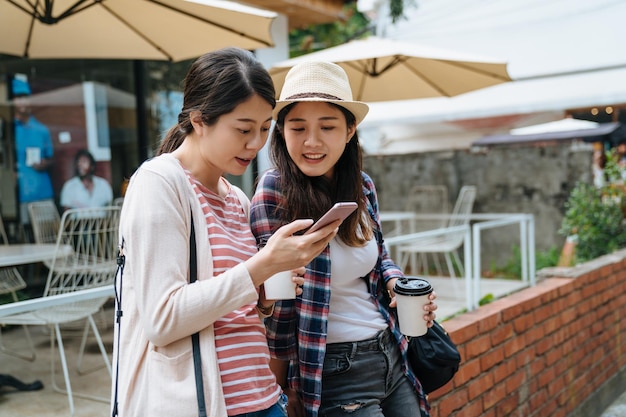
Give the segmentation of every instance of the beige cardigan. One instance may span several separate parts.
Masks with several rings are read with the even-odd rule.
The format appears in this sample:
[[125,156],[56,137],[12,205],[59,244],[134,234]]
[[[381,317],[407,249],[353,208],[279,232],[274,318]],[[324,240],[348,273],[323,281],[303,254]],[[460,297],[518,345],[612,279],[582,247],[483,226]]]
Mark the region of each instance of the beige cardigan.
[[[217,360],[214,338],[214,321],[241,306],[257,299],[257,292],[246,268],[241,264],[218,277],[214,277],[206,227],[200,227],[205,221],[200,205],[181,166],[173,156],[165,154],[144,163],[132,177],[124,201],[120,224],[120,238],[124,238],[126,261],[121,292],[123,313],[120,338],[118,408],[120,417],[156,417],[160,416],[193,417],[198,415],[191,342],[191,335],[199,330],[207,414],[213,417],[227,417]],[[189,285],[189,241],[191,212],[193,212],[198,258],[198,282]],[[248,210],[249,199],[237,188],[244,210]],[[117,340],[114,344],[114,362],[118,357]],[[119,337],[116,326],[115,337]]]

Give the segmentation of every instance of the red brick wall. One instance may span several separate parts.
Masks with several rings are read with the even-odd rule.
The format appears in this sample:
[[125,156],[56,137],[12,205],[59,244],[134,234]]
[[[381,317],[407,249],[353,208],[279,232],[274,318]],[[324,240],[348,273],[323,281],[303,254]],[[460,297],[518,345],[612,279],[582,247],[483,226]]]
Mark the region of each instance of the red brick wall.
[[525,417],[566,416],[580,405],[604,383],[626,365],[626,322],[620,319],[626,316],[626,251],[621,251],[572,268],[553,268],[540,271],[544,278],[534,287],[526,289],[444,322],[444,326],[458,346],[462,356],[462,364],[452,382],[429,395],[433,417],[493,417],[516,416]]

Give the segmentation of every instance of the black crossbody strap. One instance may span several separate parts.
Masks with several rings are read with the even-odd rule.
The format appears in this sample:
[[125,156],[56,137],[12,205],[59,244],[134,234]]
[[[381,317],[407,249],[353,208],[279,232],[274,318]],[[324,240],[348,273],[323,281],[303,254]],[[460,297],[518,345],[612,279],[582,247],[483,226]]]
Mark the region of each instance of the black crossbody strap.
[[[118,247],[117,262],[117,266],[115,278],[115,283],[114,287],[115,291],[116,309],[116,321],[118,333],[117,342],[117,355],[115,376],[116,375],[114,391],[114,396],[112,412],[112,417],[118,416],[118,394],[119,372],[120,333],[121,331],[121,319],[123,314],[122,309],[122,284],[123,272],[125,264],[124,245],[124,239],[123,239]],[[118,281],[119,278],[119,285]]]
[[[116,307],[116,320],[118,328],[117,346],[116,375],[112,413],[112,417],[118,417],[118,394],[119,372],[119,362],[120,342],[122,310],[122,286],[123,272],[125,264],[125,256],[123,252],[124,244],[123,238],[118,251],[115,289]],[[202,375],[202,371],[199,341],[199,333],[197,332],[191,336],[192,340],[192,344],[197,397],[199,413],[199,417],[207,417]],[[195,232],[192,212],[191,219],[190,248],[190,283],[197,281],[197,258],[196,249]]]
[[[197,332],[191,335],[192,340],[192,344],[197,397],[199,413],[199,417],[207,417],[202,374],[201,359],[199,341],[199,333]],[[197,259],[196,250],[195,231],[193,219],[193,213],[191,213],[191,223],[190,246],[190,283],[197,281]]]

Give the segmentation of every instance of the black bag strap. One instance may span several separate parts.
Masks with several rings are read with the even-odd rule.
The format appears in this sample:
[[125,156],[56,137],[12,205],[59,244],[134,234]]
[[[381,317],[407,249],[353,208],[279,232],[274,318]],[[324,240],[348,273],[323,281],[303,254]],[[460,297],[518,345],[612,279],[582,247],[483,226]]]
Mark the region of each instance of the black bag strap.
[[[117,349],[118,355],[117,355],[115,375],[116,375],[114,391],[114,395],[112,413],[112,417],[118,417],[118,394],[119,372],[119,360],[120,342],[121,320],[123,314],[122,309],[122,280],[125,263],[124,246],[124,238],[118,246],[117,262],[117,266],[114,285],[116,305],[116,321],[118,333],[117,342]],[[119,279],[119,290],[118,287],[118,277]]]
[[[197,397],[199,413],[199,417],[207,417],[202,374],[201,357],[200,353],[199,338],[199,333],[197,332],[191,335],[192,340],[192,344]],[[193,213],[191,213],[191,223],[190,246],[190,283],[197,281],[197,262],[195,234],[195,231],[193,219]]]
[[[116,318],[118,329],[117,346],[116,375],[112,413],[112,417],[118,417],[118,395],[119,373],[119,357],[122,310],[122,287],[123,271],[125,263],[125,256],[123,252],[124,244],[124,238],[119,246],[117,260],[117,266],[115,282]],[[203,383],[200,351],[199,342],[199,333],[197,332],[191,336],[192,340],[192,344],[197,397],[199,413],[199,417],[207,417]],[[195,231],[193,219],[193,212],[191,215],[190,252],[190,283],[197,281],[197,259],[195,235]],[[118,277],[119,279],[119,291],[118,288]]]

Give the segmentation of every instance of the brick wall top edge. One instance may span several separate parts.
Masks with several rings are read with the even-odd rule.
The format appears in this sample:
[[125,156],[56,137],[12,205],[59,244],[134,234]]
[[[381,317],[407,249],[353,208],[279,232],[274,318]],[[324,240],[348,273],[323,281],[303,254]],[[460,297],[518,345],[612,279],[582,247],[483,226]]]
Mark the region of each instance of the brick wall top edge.
[[451,334],[457,330],[472,326],[477,326],[482,321],[495,315],[500,315],[506,310],[510,308],[520,308],[520,304],[538,302],[542,296],[552,291],[556,291],[565,286],[572,285],[572,280],[565,278],[549,278],[539,283],[535,286],[526,288],[485,305],[481,306],[476,310],[464,313],[445,321],[443,324],[446,330]]
[[554,277],[571,278],[575,278],[601,268],[600,267],[618,264],[626,262],[626,249],[622,249],[609,254],[605,255],[584,263],[569,267],[550,267],[541,269],[536,273],[538,280]]

